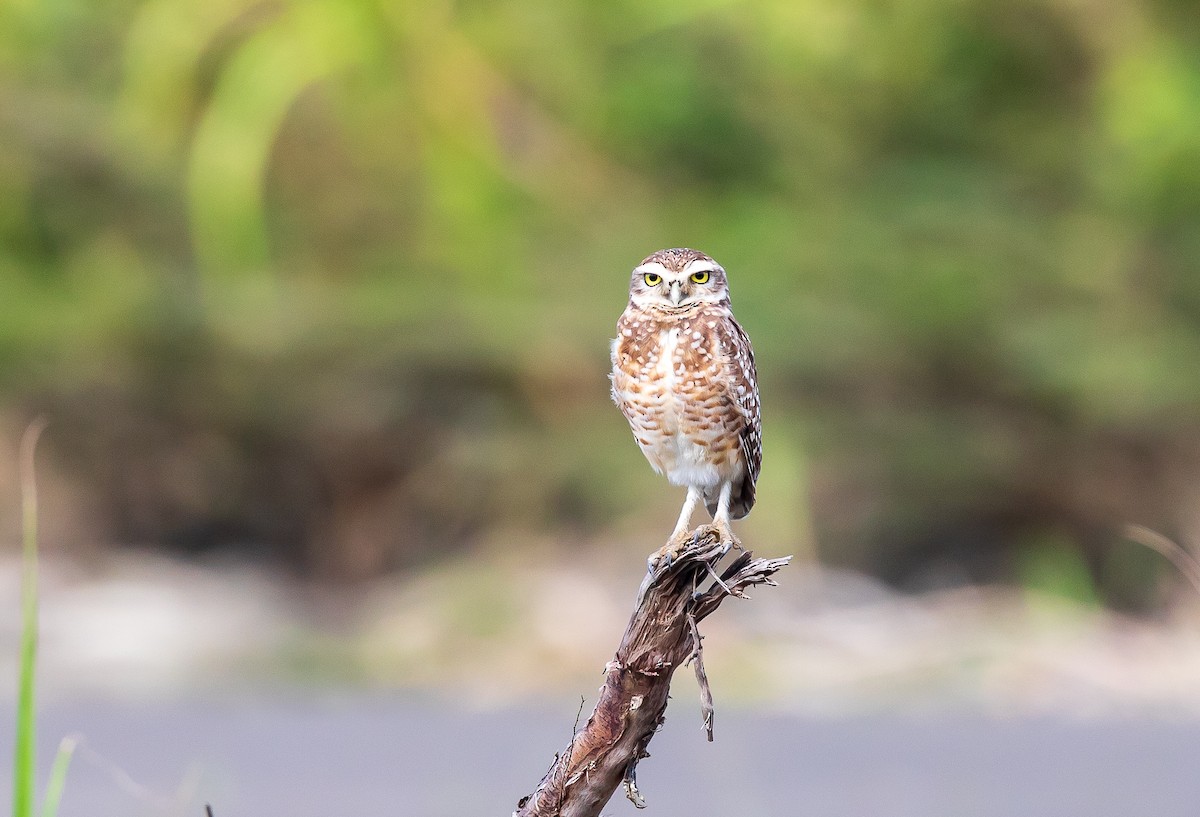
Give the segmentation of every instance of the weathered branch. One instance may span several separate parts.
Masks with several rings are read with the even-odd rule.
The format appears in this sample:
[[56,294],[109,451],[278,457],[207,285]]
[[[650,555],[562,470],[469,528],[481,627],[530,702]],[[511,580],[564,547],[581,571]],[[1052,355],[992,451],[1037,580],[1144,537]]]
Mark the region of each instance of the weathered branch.
[[701,689],[702,713],[708,737],[712,741],[712,698],[704,668],[698,623],[715,611],[727,595],[745,598],[744,589],[758,584],[775,584],[770,577],[791,559],[755,559],[750,552],[741,552],[718,577],[715,566],[725,554],[714,527],[701,525],[671,564],[659,564],[648,579],[612,661],[605,668],[605,680],[592,716],[553,763],[533,793],[521,799],[514,817],[596,817],[620,784],[624,783],[627,796],[639,808],[646,806],[635,782],[638,761],[649,756],[645,748],[663,722],[671,678],[677,668],[692,660]]

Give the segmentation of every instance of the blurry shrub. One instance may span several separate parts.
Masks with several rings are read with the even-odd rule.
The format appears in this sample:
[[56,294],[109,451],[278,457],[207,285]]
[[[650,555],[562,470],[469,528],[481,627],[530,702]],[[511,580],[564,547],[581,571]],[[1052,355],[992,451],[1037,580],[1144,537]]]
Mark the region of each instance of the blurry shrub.
[[[606,399],[606,340],[623,303],[628,269],[653,248],[695,244],[731,269],[736,310],[756,341],[766,404],[765,502],[747,524],[775,536],[811,522],[823,558],[873,570],[908,587],[974,578],[1018,577],[1027,542],[1070,541],[1105,596],[1136,605],[1153,582],[1112,567],[1114,530],[1126,520],[1184,530],[1200,457],[1200,275],[1200,201],[1200,50],[1179,6],[1144,1],[1107,7],[1018,2],[620,4],[611,8],[566,1],[422,4],[354,0],[67,2],[0,9],[0,390],[13,411],[44,405],[55,415],[62,462],[101,498],[104,537],[123,542],[266,548],[322,575],[365,575],[475,541],[538,530],[595,538],[668,517],[676,495],[651,478]],[[772,472],[772,445],[788,467]]]

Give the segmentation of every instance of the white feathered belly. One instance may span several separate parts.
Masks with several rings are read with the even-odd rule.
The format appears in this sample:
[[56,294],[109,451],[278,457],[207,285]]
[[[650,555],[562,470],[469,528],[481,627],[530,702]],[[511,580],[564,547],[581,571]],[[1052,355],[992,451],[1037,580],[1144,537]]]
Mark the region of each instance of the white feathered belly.
[[[708,449],[695,443],[691,437],[679,431],[672,435],[667,435],[652,452],[643,447],[648,460],[675,485],[708,488],[716,487],[729,477],[713,461]],[[655,463],[656,459],[661,462],[661,466]]]
[[631,371],[614,371],[614,393],[629,421],[637,442],[652,467],[676,485],[713,488],[735,477],[741,469],[739,442],[740,420],[719,385],[724,363],[710,354],[701,368],[684,365],[678,329],[662,331],[660,343],[650,358]]

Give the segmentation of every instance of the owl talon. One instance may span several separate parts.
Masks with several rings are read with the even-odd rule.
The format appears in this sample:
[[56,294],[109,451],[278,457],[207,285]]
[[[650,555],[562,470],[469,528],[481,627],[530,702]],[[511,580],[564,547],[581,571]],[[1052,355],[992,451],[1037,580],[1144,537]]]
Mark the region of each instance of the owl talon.
[[647,558],[647,572],[639,588],[636,603],[640,608],[648,590],[652,587],[659,572],[669,570],[677,557],[680,546],[673,540],[659,550]]
[[678,552],[678,548],[669,545],[650,556],[647,560],[647,568],[648,572],[653,573],[660,568],[666,570],[670,568],[674,562]]
[[714,528],[721,546],[721,556],[725,556],[731,549],[743,550],[742,544],[738,538],[734,535],[727,525],[715,524]]
[[[647,558],[647,573],[652,574],[657,570],[667,557],[661,551],[654,554]],[[669,560],[667,564],[669,567]]]

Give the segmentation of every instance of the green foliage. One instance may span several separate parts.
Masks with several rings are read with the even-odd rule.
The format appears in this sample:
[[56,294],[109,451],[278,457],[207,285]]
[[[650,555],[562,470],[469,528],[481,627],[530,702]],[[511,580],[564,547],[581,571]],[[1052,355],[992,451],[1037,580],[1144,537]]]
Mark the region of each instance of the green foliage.
[[[35,394],[72,422],[74,468],[107,456],[118,465],[87,477],[107,496],[113,538],[159,540],[230,528],[231,539],[268,538],[313,559],[335,518],[384,481],[375,498],[442,516],[394,550],[428,552],[499,529],[581,525],[597,536],[621,511],[664,502],[604,401],[605,349],[632,264],[660,246],[695,245],[730,268],[735,305],[757,346],[766,406],[765,504],[754,515],[773,536],[809,516],[825,555],[876,567],[932,539],[984,537],[1012,550],[1031,532],[1061,531],[1087,551],[1128,518],[1169,525],[1177,509],[1162,489],[1175,450],[1199,439],[1200,360],[1200,49],[1184,10],[1147,0],[1102,8],[1035,0],[680,2],[597,6],[579,2],[385,3],[368,0],[155,0],[98,4],[10,2],[0,13],[0,399],[17,404]],[[130,488],[176,473],[184,460],[194,497],[270,483],[255,499],[222,498],[220,512]],[[333,452],[392,446],[394,462],[356,475]],[[774,427],[794,452],[771,488]],[[102,424],[84,408],[98,398],[111,410]],[[546,465],[532,474],[517,469],[523,455]],[[300,534],[262,521],[293,517]]]
[[1081,605],[1095,605],[1098,601],[1093,582],[1079,550],[1070,539],[1049,536],[1042,541],[1030,541],[1023,550],[1020,568],[1023,585],[1031,591],[1068,600]]

